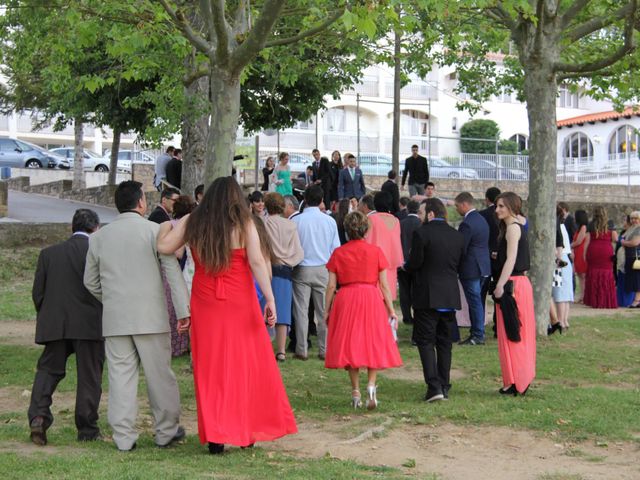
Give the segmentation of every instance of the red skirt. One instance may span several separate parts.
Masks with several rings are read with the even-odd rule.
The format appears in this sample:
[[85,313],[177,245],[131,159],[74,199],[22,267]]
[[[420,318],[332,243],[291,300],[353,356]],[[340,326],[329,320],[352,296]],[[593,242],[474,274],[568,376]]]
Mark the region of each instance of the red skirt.
[[518,392],[522,393],[526,390],[535,377],[536,361],[536,326],[534,310],[532,286],[527,276],[511,276],[514,286],[514,298],[517,304],[519,319],[521,325],[520,330],[521,342],[511,342],[506,335],[502,313],[499,304],[496,304],[498,349],[504,387],[515,385]]
[[344,285],[339,289],[334,300],[329,319],[325,366],[329,368],[363,368],[382,369],[402,366],[402,362],[396,342],[393,337],[382,295],[376,285],[361,283]]

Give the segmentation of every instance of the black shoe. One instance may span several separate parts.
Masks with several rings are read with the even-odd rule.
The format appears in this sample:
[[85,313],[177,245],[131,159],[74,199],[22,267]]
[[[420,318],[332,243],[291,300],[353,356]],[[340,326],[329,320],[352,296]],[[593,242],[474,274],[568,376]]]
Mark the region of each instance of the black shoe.
[[46,430],[44,418],[41,416],[36,416],[31,420],[30,425],[30,431],[31,429],[30,437],[31,441],[35,444],[41,446],[46,446],[47,442]]
[[501,388],[499,389],[499,393],[503,395],[510,395],[517,396],[518,393],[516,388],[514,384],[511,385],[511,386],[505,389],[506,388]]
[[159,448],[166,448],[170,446],[174,443],[179,441],[185,438],[186,434],[185,430],[182,426],[178,426],[177,432],[176,433],[172,439],[167,443],[163,445],[158,445]]
[[210,454],[219,455],[217,454],[222,454],[224,450],[224,444],[215,443],[213,442],[209,442],[208,445],[208,449]]
[[443,400],[448,401],[449,399],[448,394],[450,387],[443,387]]
[[559,331],[561,335],[563,333],[563,329],[559,322],[555,324],[551,325],[548,326],[547,331],[547,335],[549,336],[553,334],[557,331]]
[[443,400],[445,398],[442,392],[443,391],[432,391],[431,393],[429,390],[425,396],[425,402],[430,403]]

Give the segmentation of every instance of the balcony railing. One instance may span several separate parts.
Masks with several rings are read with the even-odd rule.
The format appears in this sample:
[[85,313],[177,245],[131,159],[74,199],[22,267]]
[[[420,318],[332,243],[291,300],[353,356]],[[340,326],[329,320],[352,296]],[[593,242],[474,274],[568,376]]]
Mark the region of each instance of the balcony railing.
[[[437,83],[414,82],[404,86],[401,90],[401,99],[427,100],[438,100],[438,94]],[[393,98],[393,83],[385,83],[385,96],[388,98]]]
[[[358,138],[356,133],[345,133],[331,132],[323,135],[323,144],[327,150],[339,150],[344,153],[348,151],[354,154],[356,154],[358,147]],[[365,135],[361,133],[360,138],[360,151],[374,152],[379,150],[379,142],[377,136],[373,137]]]
[[[315,130],[301,130],[297,131],[290,131],[280,132],[279,137],[280,146],[286,145],[288,149],[313,149],[316,143]],[[278,135],[272,135],[268,136],[261,133],[260,138],[260,145],[266,147],[278,147]]]
[[363,96],[379,97],[379,85],[378,81],[370,80],[366,80],[361,83],[356,85],[355,85],[342,93],[349,95],[359,94]]

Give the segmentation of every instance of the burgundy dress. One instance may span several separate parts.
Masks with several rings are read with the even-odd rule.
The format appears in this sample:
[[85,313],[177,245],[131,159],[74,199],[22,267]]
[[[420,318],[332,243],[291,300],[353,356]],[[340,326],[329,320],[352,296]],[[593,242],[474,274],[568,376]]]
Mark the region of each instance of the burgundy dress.
[[297,432],[296,424],[279,371],[255,291],[245,249],[233,249],[229,270],[213,274],[207,271],[193,255],[196,268],[193,281],[191,303],[193,368],[200,442],[228,443],[239,446],[246,446],[258,441],[268,441]]
[[612,239],[612,234],[610,230],[601,235],[594,232],[589,232],[590,238],[590,242],[588,246],[586,255],[587,269],[585,283],[585,291],[583,300],[584,304],[595,308],[610,309],[617,308],[617,303],[616,288],[613,273],[612,258],[613,254]]
[[386,269],[388,264],[384,254],[381,249],[362,240],[352,240],[335,250],[326,266],[329,271],[335,273],[340,287],[335,297],[330,313],[325,364],[326,368],[362,368],[383,369],[401,366],[402,362],[397,345],[393,337],[382,295],[378,287],[379,272]]

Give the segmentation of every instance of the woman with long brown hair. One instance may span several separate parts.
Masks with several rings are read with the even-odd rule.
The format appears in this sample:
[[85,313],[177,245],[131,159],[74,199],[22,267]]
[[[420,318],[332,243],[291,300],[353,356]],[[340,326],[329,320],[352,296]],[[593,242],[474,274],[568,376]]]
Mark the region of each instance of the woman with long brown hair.
[[612,266],[613,244],[617,242],[618,237],[617,232],[609,229],[607,212],[604,207],[598,206],[594,208],[593,220],[589,226],[584,248],[584,255],[587,265],[587,270],[585,280],[585,290],[583,298],[584,304],[595,308],[613,309],[617,307],[617,300],[615,283]]
[[[222,453],[225,443],[247,447],[258,441],[269,441],[297,431],[295,421],[273,353],[269,337],[264,322],[273,327],[276,320],[275,303],[265,259],[262,251],[258,234],[240,187],[230,176],[214,180],[205,194],[201,203],[186,221],[182,221],[171,231],[161,230],[158,239],[158,252],[172,252],[186,242],[192,250],[196,267],[191,295],[191,338],[200,443],[208,442],[210,453]],[[254,277],[265,297],[265,312],[261,312],[253,285]]]
[[524,226],[519,220],[522,203],[520,197],[512,192],[504,192],[496,198],[496,214],[500,222],[500,230],[497,261],[497,266],[500,273],[493,294],[496,304],[498,349],[503,381],[503,387],[498,392],[508,395],[525,394],[535,376],[536,358],[536,330],[532,286],[526,274],[530,267],[529,247]]

